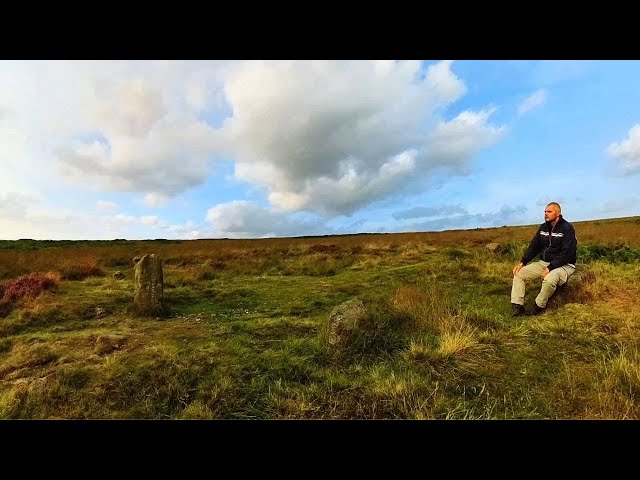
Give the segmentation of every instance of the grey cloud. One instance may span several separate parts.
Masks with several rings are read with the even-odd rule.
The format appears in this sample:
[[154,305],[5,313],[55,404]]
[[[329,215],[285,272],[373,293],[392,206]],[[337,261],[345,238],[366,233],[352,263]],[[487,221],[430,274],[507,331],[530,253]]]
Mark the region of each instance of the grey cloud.
[[[399,191],[416,178],[428,176],[435,167],[463,171],[474,154],[498,140],[505,130],[488,124],[491,110],[476,112],[466,111],[449,120],[440,118],[443,108],[465,93],[464,83],[450,70],[451,62],[443,62],[430,66],[422,79],[417,77],[419,63],[403,62],[385,64],[362,62],[258,62],[243,64],[226,78],[225,92],[235,115],[226,121],[220,133],[223,145],[238,159],[235,176],[254,184],[266,186],[271,204],[287,210],[306,209],[326,215],[349,214],[361,207]],[[397,158],[410,157],[410,161],[398,165]]]
[[398,212],[392,214],[393,218],[397,220],[409,219],[413,218],[432,217],[444,215],[466,214],[468,213],[466,209],[459,205],[441,205],[443,206],[431,207],[416,207]]
[[214,236],[221,237],[237,238],[278,237],[327,234],[327,230],[323,222],[303,219],[267,208],[250,201],[235,201],[218,205],[209,209],[206,219],[213,224]]
[[414,223],[401,227],[405,231],[435,231],[449,229],[459,229],[479,227],[490,227],[521,223],[527,211],[526,207],[521,205],[513,207],[504,205],[496,213],[467,214],[455,215],[427,221]]
[[[175,196],[204,182],[211,173],[214,154],[235,162],[237,178],[265,188],[271,204],[287,211],[306,210],[326,215],[349,214],[366,205],[404,191],[413,181],[427,182],[435,169],[464,174],[474,154],[498,141],[506,130],[490,124],[491,111],[466,111],[447,119],[447,107],[466,94],[464,82],[453,73],[451,61],[430,64],[423,76],[418,61],[384,62],[357,61],[139,62],[36,62],[17,65],[16,78],[37,78],[56,87],[57,96],[48,100],[47,109],[35,110],[30,100],[32,83],[12,82],[8,95],[12,103],[7,105],[27,120],[29,138],[43,138],[47,145],[60,145],[57,151],[58,165],[67,178],[84,186],[155,195],[149,199]],[[95,142],[85,140],[94,133]]]
[[91,142],[77,142],[73,145],[61,148],[57,152],[61,171],[68,177],[84,183],[93,178],[98,179],[104,189],[134,192],[145,192],[153,198],[172,197],[192,187],[202,184],[211,171],[210,158],[214,150],[213,145],[212,129],[205,124],[192,118],[184,117],[161,122],[146,136],[140,138],[112,135],[110,144],[99,140]]

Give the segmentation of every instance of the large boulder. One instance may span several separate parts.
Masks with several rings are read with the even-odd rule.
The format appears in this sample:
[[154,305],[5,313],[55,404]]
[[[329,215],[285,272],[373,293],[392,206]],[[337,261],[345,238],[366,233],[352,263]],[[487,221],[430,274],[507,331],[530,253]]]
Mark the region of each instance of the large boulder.
[[350,335],[364,323],[368,320],[370,316],[361,300],[350,300],[335,307],[332,311],[329,318],[328,339],[329,346],[337,346],[343,344]]
[[143,256],[135,265],[134,270],[134,302],[137,308],[143,312],[160,312],[163,308],[163,279],[162,262],[160,258],[154,254],[148,254]]

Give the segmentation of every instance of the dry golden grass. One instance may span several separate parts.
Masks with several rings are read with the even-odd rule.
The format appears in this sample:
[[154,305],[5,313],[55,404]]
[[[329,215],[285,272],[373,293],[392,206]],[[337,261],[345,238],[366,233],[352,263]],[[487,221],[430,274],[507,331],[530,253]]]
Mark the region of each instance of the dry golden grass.
[[[61,271],[83,263],[89,264],[130,268],[132,258],[143,253],[156,253],[168,264],[183,266],[201,264],[207,260],[213,265],[243,264],[260,261],[275,255],[291,257],[313,253],[328,253],[332,255],[364,255],[369,262],[371,258],[382,257],[397,251],[399,247],[410,258],[418,253],[427,253],[431,250],[446,247],[459,247],[472,248],[495,242],[503,244],[515,241],[529,242],[536,225],[525,226],[432,232],[419,232],[388,234],[367,234],[321,237],[304,237],[298,238],[190,240],[165,242],[151,241],[132,242],[128,244],[65,245],[29,250],[0,250],[0,279],[5,279],[36,271]],[[633,247],[640,247],[639,217],[581,222],[574,222],[579,242],[583,244],[591,242],[612,244],[622,241]],[[603,227],[607,232],[606,239],[603,234]]]
[[190,404],[184,409],[179,417],[180,419],[201,420],[207,420],[216,419],[216,417],[209,407],[198,400],[196,400]]
[[427,289],[421,289],[416,286],[404,286],[397,289],[393,298],[393,304],[395,308],[401,312],[406,313],[412,320],[416,328],[429,328],[438,331],[442,331],[455,315],[455,307],[451,298],[442,288],[432,283]]
[[414,361],[418,362],[430,360],[434,357],[434,350],[421,339],[411,339],[408,347],[405,353],[405,359],[409,361]]
[[640,413],[637,406],[640,399],[640,356],[637,351],[630,351],[622,345],[618,354],[610,354],[599,363],[599,371],[598,380],[595,386],[596,392],[594,405],[588,406],[586,414],[586,418],[607,418],[636,419],[640,418]]
[[450,326],[445,328],[440,337],[440,343],[437,351],[440,356],[444,358],[456,355],[465,354],[472,354],[481,351],[483,347],[476,338],[477,329],[466,324],[453,320]]

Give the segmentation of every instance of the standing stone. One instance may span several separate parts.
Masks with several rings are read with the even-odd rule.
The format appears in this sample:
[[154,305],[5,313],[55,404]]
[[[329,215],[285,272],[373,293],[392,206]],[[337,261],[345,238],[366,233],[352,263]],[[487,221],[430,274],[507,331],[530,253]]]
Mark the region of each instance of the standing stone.
[[329,316],[328,344],[335,347],[344,343],[351,334],[365,323],[369,319],[369,315],[362,301],[358,300],[350,300],[335,307]]
[[160,258],[154,254],[148,254],[143,256],[135,265],[134,270],[134,303],[140,311],[147,312],[156,312],[162,310],[163,306],[163,281],[162,262]]

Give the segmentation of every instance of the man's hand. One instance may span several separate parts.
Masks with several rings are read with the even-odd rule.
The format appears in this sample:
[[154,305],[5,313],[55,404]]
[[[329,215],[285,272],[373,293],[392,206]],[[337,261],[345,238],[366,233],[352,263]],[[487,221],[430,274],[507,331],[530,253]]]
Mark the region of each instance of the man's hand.
[[517,263],[513,269],[513,275],[515,276],[518,272],[519,270],[523,268],[523,266],[524,266],[522,262]]
[[541,278],[543,279],[549,274],[549,270],[548,267],[545,267],[541,274]]

